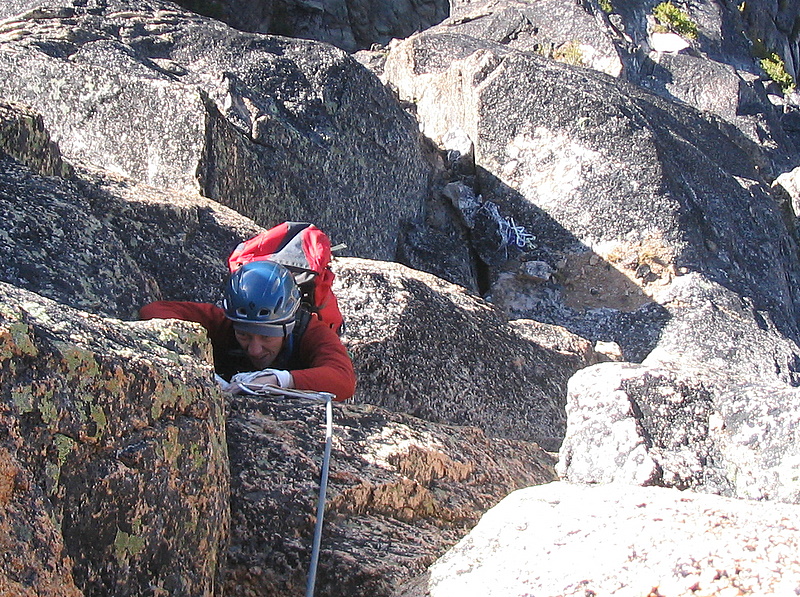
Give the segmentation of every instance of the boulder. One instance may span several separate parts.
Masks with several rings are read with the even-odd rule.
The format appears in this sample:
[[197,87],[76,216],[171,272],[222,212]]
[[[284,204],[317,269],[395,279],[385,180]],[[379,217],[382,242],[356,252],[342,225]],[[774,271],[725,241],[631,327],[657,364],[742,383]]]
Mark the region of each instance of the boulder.
[[[640,360],[659,345],[667,321],[680,322],[687,313],[669,290],[677,280],[693,272],[701,276],[706,300],[726,305],[729,290],[758,313],[756,324],[796,342],[798,301],[794,291],[800,272],[795,239],[779,205],[761,176],[769,160],[754,160],[761,150],[727,122],[597,73],[551,61],[501,45],[436,28],[396,44],[387,59],[383,75],[405,101],[414,102],[424,133],[435,141],[455,129],[465,131],[474,142],[477,194],[496,208],[506,231],[517,228],[528,234],[521,246],[507,241],[496,243],[496,258],[489,261],[489,298],[513,317],[526,317],[561,325],[594,341],[617,341],[627,359]],[[542,282],[521,274],[529,261],[547,263],[553,270],[552,282]],[[702,329],[685,328],[684,346],[702,347],[716,340]],[[715,298],[711,286],[724,294]]]
[[709,381],[698,375],[693,377],[682,371],[678,372],[628,363],[604,363],[580,372],[570,380],[568,407],[569,432],[559,456],[559,474],[562,479],[576,483],[624,483],[638,485],[659,485],[733,495],[731,480],[726,473],[729,469],[721,454],[718,441],[722,426]]
[[[480,291],[475,260],[468,235],[458,225],[452,221],[443,227],[412,224],[405,230],[398,247],[397,261],[413,269],[429,273],[476,293]],[[432,209],[427,210],[428,216],[432,213],[442,213],[441,208],[446,206],[428,204]],[[448,210],[446,218],[453,214]]]
[[800,214],[800,166],[790,171],[782,174],[774,181],[772,186],[776,193],[783,201],[784,208],[795,222]]
[[798,165],[796,136],[783,124],[782,113],[771,104],[776,95],[767,93],[772,82],[755,67],[742,67],[740,62],[732,58],[715,60],[703,55],[661,53],[653,51],[647,65],[643,68],[639,82],[644,87],[667,98],[684,102],[700,110],[707,111],[721,117],[733,125],[759,147],[750,150],[752,159],[760,163],[764,176],[771,180]]
[[[740,297],[695,275],[682,276],[674,286],[673,305],[684,314],[667,321],[658,347],[639,366],[628,363],[605,363],[578,372],[569,382],[566,436],[560,453],[559,472],[563,479],[583,483],[618,482],[647,485],[654,484],[745,498],[796,503],[800,500],[794,425],[800,414],[796,406],[798,379],[797,344],[776,333],[768,316],[749,305]],[[710,341],[696,344],[685,339],[704,334]]]
[[624,66],[611,31],[588,9],[589,3],[568,2],[563,0],[541,0],[532,3],[515,0],[492,0],[477,2],[454,0],[453,5],[453,14],[436,29],[442,32],[448,32],[494,42],[517,50],[530,52],[576,65],[589,67],[613,76],[621,76]]
[[[97,218],[99,225],[113,234],[118,250],[124,251],[143,273],[148,285],[147,290],[135,304],[139,306],[153,299],[190,300],[217,303],[221,298],[221,285],[228,273],[227,258],[238,243],[263,231],[254,221],[220,204],[196,194],[169,191],[94,169],[81,169],[81,175],[73,183],[81,196],[86,198],[90,207],[89,219]],[[127,312],[119,315],[124,318],[131,317]],[[127,276],[124,272],[120,279],[125,282]]]
[[21,106],[0,102],[0,213],[7,227],[0,237],[0,280],[86,311],[130,319],[141,305],[160,298],[217,301],[220,283],[227,271],[226,257],[240,241],[262,230],[252,221],[212,201],[200,197],[160,189],[101,171],[82,168],[76,169],[62,159],[37,114]]
[[591,344],[559,327],[526,320],[508,322],[500,310],[454,284],[400,265],[347,258],[337,260],[334,290],[339,299],[346,325],[346,341],[356,367],[358,385],[355,399],[436,422],[480,427],[488,436],[536,441],[546,449],[557,450],[564,432],[564,397],[567,380],[578,370],[597,361]]
[[42,490],[17,459],[6,448],[0,448],[0,544],[4,556],[0,563],[0,594],[9,596],[32,597],[39,595],[51,595],[55,597],[82,597],[83,593],[76,587],[72,575],[72,561],[66,553],[62,535],[51,515],[52,509],[45,498]]
[[659,488],[621,488],[613,485],[594,487],[558,483],[516,491],[487,513],[469,534],[431,567],[428,575],[396,593],[400,597],[435,597],[457,595],[468,597],[521,597],[531,595],[668,595],[678,597],[700,595],[764,595],[793,594],[800,590],[800,567],[794,555],[800,545],[798,506],[729,499]]
[[326,44],[239,32],[211,19],[196,16],[168,2],[110,0],[97,6],[76,0],[62,0],[5,19],[0,44],[0,80],[6,98],[29,104],[40,112],[55,141],[70,161],[87,163],[152,185],[202,194],[231,207],[266,226],[285,220],[312,220],[359,256],[392,260],[401,226],[419,215],[428,190],[430,166],[421,153],[416,125],[374,75],[345,53]]
[[[3,558],[0,585],[21,591],[13,594],[108,595],[139,595],[158,590],[173,595],[220,595],[222,567],[229,525],[227,453],[225,449],[224,403],[211,374],[206,336],[193,324],[126,323],[89,314],[0,282],[0,443],[2,520],[0,542],[16,555]],[[14,549],[26,535],[25,547],[18,552]]]
[[800,503],[800,492],[796,430],[800,416],[797,409],[798,391],[795,387],[731,380],[721,385],[721,375],[711,375],[706,371],[673,370],[645,364],[607,363],[582,370],[570,380],[567,410],[568,415],[567,434],[560,452],[558,470],[561,478],[574,483],[619,483],[673,487],[740,498]]
[[[436,424],[369,405],[335,405],[332,454],[316,589],[318,595],[361,597],[388,597],[401,582],[420,573],[477,522],[479,515],[515,489],[554,480],[553,457],[529,442],[491,439],[477,429]],[[232,534],[224,594],[274,596],[303,595],[309,566],[325,434],[325,417],[323,403],[234,396],[229,402],[228,437],[231,461],[231,500]]]
[[[759,40],[771,39],[759,33],[764,27],[751,25],[751,21],[760,20],[775,27],[766,8],[758,9],[759,17],[754,19],[752,6],[738,7],[714,0],[701,0],[687,4],[672,4],[685,13],[687,20],[698,30],[694,36],[680,30],[673,32],[668,24],[657,22],[654,4],[623,0],[611,3],[593,2],[574,3],[567,0],[547,0],[530,4],[509,0],[487,0],[482,2],[454,2],[452,17],[430,31],[463,34],[516,49],[536,53],[565,63],[592,68],[648,88],[665,97],[682,101],[702,110],[708,110],[730,121],[768,153],[774,176],[797,164],[796,147],[783,130],[779,112],[773,106],[773,102],[784,104],[780,91],[760,66]],[[787,42],[786,25],[798,14],[795,7],[785,7],[781,9],[785,30],[782,40],[768,43],[786,56],[791,46],[797,47],[797,41]]]
[[445,0],[392,0],[388,1],[370,0],[344,1],[272,0],[268,3],[261,0],[179,0],[178,4],[211,17],[217,18],[238,29],[249,31],[309,39],[330,43],[349,52],[370,47],[377,44],[385,45],[393,38],[402,38],[436,24],[449,15],[449,3]]

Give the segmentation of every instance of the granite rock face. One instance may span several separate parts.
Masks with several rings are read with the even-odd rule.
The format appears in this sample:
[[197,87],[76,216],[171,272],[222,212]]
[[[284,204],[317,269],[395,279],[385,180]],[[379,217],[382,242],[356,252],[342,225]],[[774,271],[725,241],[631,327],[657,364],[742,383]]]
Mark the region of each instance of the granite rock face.
[[526,320],[508,322],[498,309],[455,285],[396,264],[385,264],[354,259],[337,260],[336,294],[340,297],[345,320],[347,344],[356,365],[359,382],[355,399],[436,422],[478,427],[491,436],[535,441],[548,449],[557,449],[564,431],[563,398],[567,380],[578,370],[594,362],[597,358],[590,343],[559,327]]
[[[472,175],[451,171],[473,190],[478,205],[455,201],[485,270],[487,298],[510,315],[561,325],[591,341],[616,342],[628,364],[598,365],[579,371],[570,384],[566,438],[560,453],[560,475],[574,482],[656,484],[734,496],[797,501],[796,470],[792,426],[797,410],[789,406],[800,379],[797,318],[800,263],[792,203],[771,181],[798,156],[775,135],[755,133],[738,121],[744,95],[736,80],[752,55],[740,53],[743,38],[712,34],[732,30],[737,16],[718,3],[697,3],[694,14],[700,26],[694,54],[660,54],[661,63],[729,90],[681,98],[717,115],[673,101],[673,92],[654,94],[642,88],[651,84],[626,61],[620,75],[638,85],[531,53],[544,38],[523,6],[498,2],[463,5],[443,24],[392,45],[381,75],[416,110],[424,134],[444,148],[458,135],[471,140]],[[641,3],[619,3],[619,18],[640,28],[632,40],[645,45],[654,31],[648,15],[652,7]],[[729,107],[704,105],[703,98],[737,98]],[[747,417],[737,418],[743,395],[752,398]],[[788,174],[777,182],[791,193]],[[506,24],[515,34],[501,33]]]
[[[468,36],[450,33],[441,27],[398,43],[387,59],[384,76],[406,100],[415,103],[424,133],[438,142],[451,131],[462,130],[474,143],[475,189],[488,213],[492,207],[498,227],[472,230],[480,243],[497,230],[507,233],[495,243],[495,257],[488,260],[491,299],[511,315],[563,325],[587,338],[619,342],[627,359],[640,360],[656,347],[666,320],[681,320],[684,312],[670,305],[669,290],[674,281],[693,272],[741,297],[756,311],[766,314],[779,333],[796,341],[798,263],[795,239],[781,209],[762,178],[760,165],[751,158],[757,147],[728,123],[607,77]],[[543,262],[553,270],[552,280],[543,283],[524,274],[526,262]],[[698,329],[685,343],[700,346],[714,339]],[[510,221],[528,235],[509,240]]]
[[[170,192],[97,170],[75,169],[61,158],[36,114],[12,104],[0,103],[0,136],[16,140],[0,154],[0,212],[6,225],[0,240],[0,280],[86,311],[130,319],[142,304],[159,298],[216,301],[220,284],[227,271],[225,258],[240,241],[262,230],[253,222],[220,205],[200,197]],[[51,176],[67,172],[69,177]]]
[[705,371],[670,370],[623,363],[607,363],[581,371],[571,379],[567,408],[569,430],[559,456],[559,473],[561,478],[574,483],[619,483],[666,486],[754,500],[800,503],[798,476],[797,426],[800,416],[795,405],[799,390],[790,386],[730,381],[720,384],[721,376],[714,376]]
[[[48,594],[79,595],[141,595],[157,589],[173,595],[220,595],[222,567],[229,523],[227,454],[225,444],[223,399],[212,378],[205,335],[190,323],[159,327],[146,323],[129,324],[88,314],[2,283],[0,374],[0,451],[3,463],[3,545],[22,547],[13,561],[3,558],[3,582],[22,591],[44,590]],[[20,546],[21,532],[32,538]]]
[[[14,570],[3,569],[0,582],[25,591],[35,586],[63,595],[142,594],[142,586],[156,586],[171,594],[283,594],[300,591],[305,581],[316,502],[323,429],[321,406],[232,397],[224,409],[211,377],[206,336],[191,324],[157,321],[130,323],[95,316],[88,311],[127,317],[139,303],[156,298],[214,301],[229,247],[261,229],[250,220],[205,198],[157,188],[92,168],[66,164],[34,113],[11,104],[2,104],[1,138],[14,140],[0,158],[0,187],[9,223],[2,262],[7,282],[1,302],[7,325],[7,365],[0,366],[8,402],[0,412],[6,433],[0,437],[0,503],[6,504],[0,540],[12,545],[20,533],[44,538],[13,562]],[[348,320],[350,343],[362,381],[360,399],[377,404],[391,402],[403,370],[430,376],[415,326],[432,335],[457,367],[435,390],[419,384],[421,410],[443,423],[433,423],[373,406],[338,407],[328,513],[317,595],[387,595],[411,571],[419,573],[472,526],[480,514],[514,489],[555,479],[555,458],[531,442],[493,437],[502,435],[561,440],[564,407],[558,403],[568,376],[595,357],[588,343],[558,328],[527,322],[507,323],[497,310],[459,288],[394,264],[337,257],[340,300]],[[441,312],[435,317],[486,330],[486,337],[501,343],[493,354],[531,386],[506,398],[489,391],[489,381],[463,371],[479,363],[453,346],[455,330],[428,318],[400,320],[398,311],[430,298]],[[548,420],[515,424],[511,419],[511,399],[526,400]],[[498,414],[458,419],[464,395],[478,409],[491,399]],[[409,304],[369,300],[400,293],[400,286],[411,288]],[[374,378],[376,359],[388,358],[386,371],[394,386]],[[232,524],[227,521],[227,454],[230,458]],[[36,264],[38,276],[22,274],[25,264]],[[484,427],[454,427],[460,421]]]
[[[667,322],[661,343],[640,365],[620,363],[598,365],[579,372],[569,382],[567,433],[560,455],[559,472],[563,479],[586,483],[622,482],[647,485],[653,484],[744,498],[799,503],[800,491],[797,482],[796,426],[797,370],[796,344],[777,333],[768,319],[732,293],[687,275],[674,290],[684,316]],[[708,335],[709,341],[703,344],[686,342],[700,332]]]
[[516,491],[484,516],[475,529],[430,568],[430,573],[396,594],[405,597],[434,597],[455,595],[497,597],[521,597],[532,594],[582,596],[589,594],[604,595],[763,595],[794,594],[800,589],[800,568],[797,561],[799,507],[724,498],[656,488],[624,488],[612,485],[592,487],[559,483]]
[[[485,511],[515,488],[554,481],[553,457],[529,442],[491,439],[477,429],[436,424],[368,405],[335,405],[334,412],[333,448],[316,594],[330,596],[376,597],[392,595],[394,588],[410,576],[420,574],[477,521],[476,513]],[[276,596],[303,594],[311,549],[325,430],[324,404],[237,396],[231,398],[228,431],[231,460],[231,510],[233,531],[227,569],[226,594]]]
[[448,16],[450,7],[446,0],[358,0],[354,1],[254,0],[180,0],[179,4],[189,9],[221,20],[238,29],[327,42],[349,52],[370,47],[377,44],[385,45],[393,38],[402,38],[436,24]]
[[542,0],[532,3],[514,0],[491,0],[487,2],[466,2],[455,0],[453,4],[453,15],[443,23],[439,30],[493,42],[515,50],[526,51],[573,64],[592,68],[613,76],[621,76],[624,67],[613,31],[605,27],[590,9],[591,3],[565,2],[561,0]]
[[681,10],[686,26],[682,28],[673,20],[657,17],[656,1],[624,0],[612,3],[592,2],[573,3],[566,0],[546,0],[530,4],[511,0],[490,0],[483,2],[454,2],[453,14],[438,30],[467,35],[519,50],[533,52],[559,61],[600,71],[647,88],[669,99],[682,101],[725,118],[766,151],[777,169],[781,170],[791,163],[796,152],[797,133],[785,129],[796,116],[798,106],[795,95],[786,96],[765,70],[763,59],[775,51],[775,60],[782,60],[785,72],[797,81],[796,60],[799,39],[792,28],[800,15],[800,10],[790,3],[763,2],[740,5],[714,0],[672,3],[675,13]]
[[244,33],[183,10],[168,2],[123,2],[112,0],[90,5],[66,1],[21,13],[8,14],[0,41],[0,77],[6,98],[29,104],[40,112],[55,141],[70,160],[88,163],[154,186],[197,192],[231,207],[267,226],[286,220],[314,220],[358,256],[392,260],[402,223],[418,217],[427,193],[430,167],[421,152],[416,126],[375,77],[345,53],[326,44]]
[[[321,405],[237,397],[224,404],[212,380],[205,337],[195,326],[165,322],[127,323],[99,315],[131,319],[140,303],[158,298],[216,301],[227,254],[241,240],[282,219],[311,219],[356,255],[387,260],[395,257],[484,293],[489,302],[435,277],[379,260],[336,259],[337,286],[364,405],[336,406],[333,465],[318,589],[323,595],[576,594],[620,592],[778,594],[796,592],[797,390],[800,380],[798,261],[793,175],[798,156],[789,136],[795,101],[767,79],[742,30],[776,48],[796,75],[796,6],[699,1],[680,5],[698,26],[698,38],[657,31],[650,2],[615,0],[608,14],[597,1],[457,2],[444,24],[358,58],[381,73],[390,90],[353,58],[327,44],[244,33],[161,0],[8,0],[0,9],[0,83],[11,101],[0,105],[0,385],[0,547],[0,593],[80,595],[298,594],[305,581],[317,496],[323,426]],[[558,471],[563,478],[598,488],[555,484],[511,497],[524,503],[510,525],[487,522],[424,575],[425,569],[509,491],[555,479],[552,451],[560,447]],[[350,43],[346,28],[325,24],[326,7],[305,3],[312,20],[275,1],[261,5],[261,26],[306,26]],[[211,11],[240,6],[243,20],[255,4],[218,3]]]
[[[530,321],[507,322],[499,311],[458,287],[398,265],[341,258],[336,261],[338,276],[336,291],[348,324],[348,336],[360,378],[359,400],[441,422],[476,425],[492,436],[532,439],[555,450],[564,434],[564,399],[568,377],[596,359],[589,343],[562,329]],[[39,176],[12,159],[0,159],[1,205],[11,226],[1,262],[5,281],[88,311],[130,319],[140,305],[155,299],[216,301],[226,271],[225,258],[237,243],[260,230],[251,221],[203,198],[166,191],[82,167],[71,180]],[[465,351],[464,336],[470,334],[470,349]],[[523,417],[518,415],[518,404],[525,404]],[[42,261],[42,251],[53,257]]]
[[31,597],[38,595],[52,595],[56,597],[79,597],[84,594],[75,586],[72,574],[72,561],[66,553],[61,534],[50,515],[52,510],[47,503],[42,490],[19,462],[6,448],[0,448],[0,544],[3,549],[3,559],[0,563],[0,593],[10,596]]

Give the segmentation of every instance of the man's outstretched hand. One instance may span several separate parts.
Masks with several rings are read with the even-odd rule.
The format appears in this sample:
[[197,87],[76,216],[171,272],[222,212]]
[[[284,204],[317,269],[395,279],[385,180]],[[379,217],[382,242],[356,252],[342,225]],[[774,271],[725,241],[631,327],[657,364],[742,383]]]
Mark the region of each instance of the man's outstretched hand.
[[227,382],[217,375],[216,378],[222,390],[228,392],[236,394],[249,394],[253,393],[253,389],[266,385],[270,385],[285,388],[289,388],[293,387],[293,381],[290,372],[285,370],[269,369],[250,372],[244,372],[236,374],[232,377],[230,382]]

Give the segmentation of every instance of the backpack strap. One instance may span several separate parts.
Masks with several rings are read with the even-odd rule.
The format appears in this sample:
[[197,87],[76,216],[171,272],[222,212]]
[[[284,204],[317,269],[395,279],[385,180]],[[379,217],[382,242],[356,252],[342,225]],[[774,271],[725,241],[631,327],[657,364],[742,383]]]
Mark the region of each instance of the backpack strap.
[[295,356],[296,351],[299,347],[302,338],[308,326],[312,316],[311,313],[301,306],[297,311],[294,329],[288,338],[286,344],[281,352],[276,358],[271,368],[282,369],[286,369]]
[[295,325],[291,335],[293,342],[296,338],[298,345],[300,340],[303,336],[309,324],[312,317],[311,313],[301,305],[297,312]]

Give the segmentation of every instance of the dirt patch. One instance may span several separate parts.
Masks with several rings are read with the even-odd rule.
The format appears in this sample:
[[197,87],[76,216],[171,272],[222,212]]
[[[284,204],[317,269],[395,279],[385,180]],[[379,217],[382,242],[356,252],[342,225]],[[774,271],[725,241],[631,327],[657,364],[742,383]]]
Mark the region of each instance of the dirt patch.
[[582,253],[566,255],[559,264],[554,279],[563,289],[564,301],[569,307],[581,311],[594,308],[609,308],[629,312],[657,299],[658,294],[670,284],[676,275],[674,263],[674,250],[661,242],[651,239],[637,243],[618,243],[610,247]]

